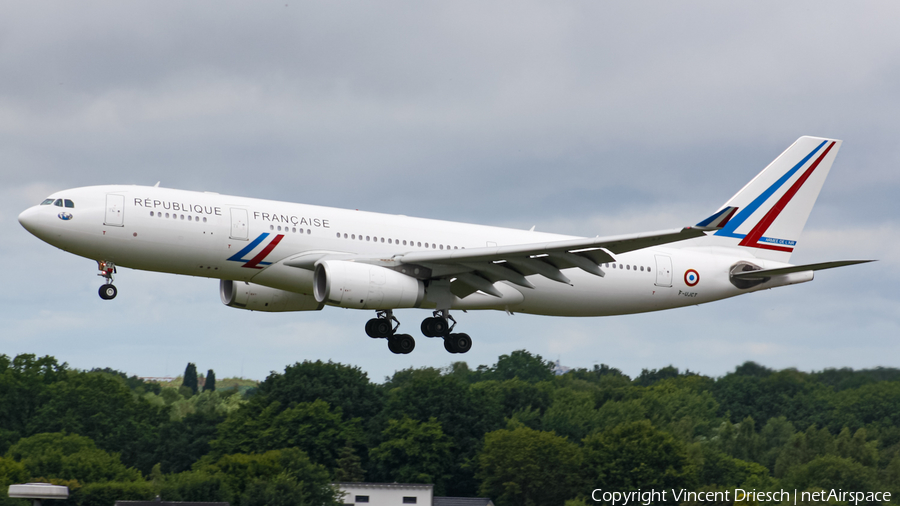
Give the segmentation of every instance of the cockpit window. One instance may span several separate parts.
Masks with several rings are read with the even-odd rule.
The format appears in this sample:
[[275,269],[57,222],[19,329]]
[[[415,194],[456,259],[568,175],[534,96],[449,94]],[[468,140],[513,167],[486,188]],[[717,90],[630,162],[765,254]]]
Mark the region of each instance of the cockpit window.
[[68,199],[65,199],[64,202],[65,207],[68,208],[73,208],[75,207],[73,201]]
[[61,199],[57,199],[54,201],[54,205],[58,207],[62,207],[63,205],[63,200]]
[[49,205],[53,203],[54,201],[54,199],[50,198],[46,199],[39,205]]

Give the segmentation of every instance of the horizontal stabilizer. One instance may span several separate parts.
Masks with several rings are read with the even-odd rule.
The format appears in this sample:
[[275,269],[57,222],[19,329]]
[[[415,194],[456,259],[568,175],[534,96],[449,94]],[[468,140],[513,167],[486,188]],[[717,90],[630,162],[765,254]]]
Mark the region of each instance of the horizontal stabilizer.
[[720,230],[725,226],[738,209],[737,207],[728,206],[697,224],[695,228],[707,231]]
[[731,274],[733,278],[742,279],[760,279],[799,272],[823,270],[833,268],[870,262],[875,260],[845,260],[793,266],[781,268],[767,269],[748,271]]

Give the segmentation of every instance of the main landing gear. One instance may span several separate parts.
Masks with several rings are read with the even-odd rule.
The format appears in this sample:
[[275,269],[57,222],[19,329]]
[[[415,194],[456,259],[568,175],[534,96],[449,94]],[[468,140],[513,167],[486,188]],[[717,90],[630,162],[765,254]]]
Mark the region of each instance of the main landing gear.
[[99,292],[100,297],[105,300],[110,300],[115,298],[117,294],[117,289],[113,284],[113,276],[116,271],[115,265],[111,262],[102,261],[98,261],[98,267],[101,272],[97,275],[106,279],[105,284],[100,287]]
[[[457,323],[447,310],[438,310],[433,313],[433,317],[427,318],[421,323],[421,331],[426,337],[437,338],[442,338],[444,342],[444,348],[451,353],[466,353],[472,348],[472,341],[469,335],[464,333],[451,333]],[[396,354],[408,354],[415,348],[415,340],[409,334],[397,334],[400,323],[393,315],[391,310],[377,311],[377,317],[369,320],[365,326],[366,334],[373,338],[387,338],[390,351]]]
[[[421,330],[424,335],[428,337],[438,337],[443,338],[445,349],[451,353],[466,353],[472,348],[472,341],[469,335],[464,333],[451,333],[457,323],[455,319],[450,315],[448,310],[438,310],[433,313],[433,317],[424,319],[421,325]],[[448,320],[453,324],[449,325]]]
[[[395,354],[409,354],[415,347],[415,340],[410,334],[400,334],[396,333],[399,326],[399,322],[393,315],[391,310],[385,310],[383,311],[377,311],[377,317],[369,320],[365,326],[366,334],[372,338],[386,338],[388,341],[388,347],[391,352]],[[395,321],[397,326],[392,325]]]

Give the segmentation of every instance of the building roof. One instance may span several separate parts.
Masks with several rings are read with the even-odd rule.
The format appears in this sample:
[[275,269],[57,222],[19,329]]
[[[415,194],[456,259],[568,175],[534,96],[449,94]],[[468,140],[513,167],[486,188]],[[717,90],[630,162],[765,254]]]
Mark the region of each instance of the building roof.
[[448,497],[433,497],[433,506],[494,506],[494,503],[488,498],[470,498]]
[[362,488],[385,489],[408,489],[431,490],[435,486],[432,484],[420,484],[398,483],[381,483],[359,482],[339,482],[332,485],[342,488]]

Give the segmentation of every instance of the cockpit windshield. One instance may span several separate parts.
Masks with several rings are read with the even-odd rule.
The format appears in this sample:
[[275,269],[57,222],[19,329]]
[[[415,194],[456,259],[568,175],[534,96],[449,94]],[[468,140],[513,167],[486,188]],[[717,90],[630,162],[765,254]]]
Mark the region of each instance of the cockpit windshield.
[[69,199],[57,199],[49,198],[42,201],[40,205],[54,205],[58,207],[74,208],[75,206],[73,201]]

